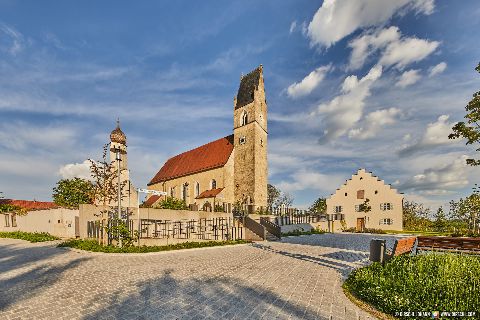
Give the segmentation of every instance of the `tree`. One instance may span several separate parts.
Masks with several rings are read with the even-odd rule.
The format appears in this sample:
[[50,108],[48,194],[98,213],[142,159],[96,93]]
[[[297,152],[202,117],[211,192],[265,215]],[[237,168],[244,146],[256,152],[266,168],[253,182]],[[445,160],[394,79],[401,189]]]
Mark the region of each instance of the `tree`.
[[309,208],[308,210],[311,212],[316,213],[325,214],[327,210],[326,201],[326,199],[322,197],[319,197]]
[[267,186],[267,207],[271,208],[276,202],[280,196],[281,195],[281,191],[273,185],[269,184]]
[[[465,108],[467,113],[465,116],[466,122],[460,122],[456,123],[452,129],[454,131],[448,136],[450,140],[451,139],[464,138],[467,140],[466,145],[475,144],[480,144],[480,91],[474,93],[472,99]],[[480,165],[480,160],[472,159],[467,159],[467,164],[474,166]],[[480,62],[475,70],[480,73]],[[475,150],[480,152],[480,147]]]
[[445,231],[448,221],[445,213],[442,206],[438,208],[438,209],[434,215],[434,220],[433,225],[436,231]]
[[450,212],[453,218],[463,221],[468,224],[470,228],[474,233],[480,231],[479,225],[480,199],[480,191],[476,184],[473,189],[473,193],[464,199],[462,198],[458,201],[450,201]]
[[430,227],[431,222],[428,218],[430,212],[430,208],[425,208],[423,204],[417,203],[413,201],[404,201],[403,208],[403,226],[405,230],[420,230],[424,231]]
[[286,208],[290,207],[293,203],[294,199],[293,196],[288,193],[281,192],[281,194],[277,199],[274,205],[278,207],[285,206]]
[[363,212],[367,214],[367,213],[371,211],[370,201],[367,197],[361,205],[360,203],[360,212]]
[[70,208],[78,208],[80,204],[92,203],[92,197],[93,185],[90,181],[78,178],[72,179],[61,179],[53,189],[53,194],[52,196],[53,200],[57,205]]

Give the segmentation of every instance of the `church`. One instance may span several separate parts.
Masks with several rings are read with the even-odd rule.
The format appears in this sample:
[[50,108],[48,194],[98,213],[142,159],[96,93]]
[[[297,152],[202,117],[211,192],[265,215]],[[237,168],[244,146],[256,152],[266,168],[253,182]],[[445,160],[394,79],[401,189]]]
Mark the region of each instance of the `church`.
[[[267,151],[267,104],[266,100],[262,65],[247,74],[241,77],[239,89],[234,99],[233,118],[233,134],[218,139],[170,158],[165,163],[148,183],[148,189],[167,192],[168,196],[184,200],[186,204],[193,208],[206,211],[220,211],[231,212],[235,204],[245,205],[250,212],[267,206],[267,182],[268,174]],[[152,207],[167,196],[151,196],[144,203]]]

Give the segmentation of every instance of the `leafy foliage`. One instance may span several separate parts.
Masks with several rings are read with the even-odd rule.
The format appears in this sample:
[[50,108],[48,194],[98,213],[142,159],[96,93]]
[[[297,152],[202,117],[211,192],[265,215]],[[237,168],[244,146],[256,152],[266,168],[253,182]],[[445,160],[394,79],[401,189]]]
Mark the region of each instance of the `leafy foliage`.
[[[94,181],[91,194],[92,196],[93,203],[99,204],[106,206],[117,201],[118,195],[118,171],[115,167],[115,162],[111,162],[107,160],[108,144],[105,144],[103,150],[102,160],[96,161],[89,159],[91,166],[90,164],[91,175]],[[120,188],[121,200],[125,197],[125,193],[127,181],[120,182]],[[121,169],[120,174],[125,170],[126,169]]]
[[320,197],[309,207],[309,211],[312,212],[316,213],[325,214],[327,210],[326,199],[322,197]]
[[197,248],[220,246],[250,243],[248,241],[242,240],[217,241],[195,242],[187,242],[164,246],[131,246],[125,247],[105,246],[100,244],[94,240],[88,240],[76,239],[74,240],[70,240],[59,244],[59,247],[69,247],[89,251],[111,253],[140,253],[164,251],[169,251],[173,250]]
[[78,178],[72,179],[63,179],[57,182],[57,186],[53,188],[53,193],[52,197],[54,202],[58,205],[63,207],[74,208],[78,208],[80,204],[92,203],[92,197],[93,185],[90,181]]
[[359,210],[360,208],[360,212],[362,212],[366,213],[370,212],[372,208],[371,207],[369,203],[370,203],[370,201],[367,197],[362,204],[361,203]]
[[412,201],[404,201],[403,208],[403,225],[405,230],[427,230],[431,223],[428,217],[430,213],[430,209],[423,206],[425,205]]
[[19,215],[23,215],[27,213],[27,210],[18,206],[6,203],[2,203],[4,204],[0,204],[0,213],[14,213]]
[[267,186],[267,206],[270,207],[274,206],[274,205],[281,194],[281,191],[273,185],[269,184]]
[[185,201],[174,197],[167,197],[166,199],[161,201],[157,204],[156,208],[161,209],[183,210],[188,210],[188,208]]
[[474,232],[480,232],[480,226],[479,228],[480,220],[479,214],[480,210],[480,191],[475,183],[475,188],[473,189],[473,193],[465,198],[466,199],[461,198],[457,201],[450,201],[450,212],[453,218],[463,222],[468,225],[469,229]]
[[[474,93],[472,99],[465,108],[467,113],[465,116],[466,122],[460,122],[456,123],[452,129],[454,131],[448,136],[450,140],[451,139],[465,138],[467,140],[466,145],[480,144],[480,91]],[[480,165],[480,160],[472,159],[467,159],[467,164],[474,166]],[[480,73],[480,62],[475,70]],[[475,150],[480,152],[480,147]]]
[[39,233],[37,232],[32,233],[28,232],[18,231],[14,231],[12,232],[0,232],[0,238],[9,238],[20,239],[32,242],[43,242],[48,241],[59,240],[59,238],[48,233],[44,232]]
[[446,311],[457,311],[461,310],[468,311],[480,310],[480,261],[480,257],[474,256],[451,254],[423,254],[414,256],[405,255],[394,258],[383,267],[380,263],[374,263],[367,267],[353,270],[343,287],[362,300],[371,304],[379,310],[392,315],[396,312],[408,310],[423,311],[441,310]]
[[129,230],[125,222],[122,219],[114,218],[109,220],[109,224],[104,227],[110,239],[116,241],[114,242],[120,243],[120,238],[123,247],[129,247],[133,246],[134,242],[138,240],[138,232],[136,229],[132,234]]
[[294,236],[307,235],[318,234],[322,234],[327,233],[327,231],[319,229],[311,229],[310,231],[306,231],[297,229],[298,230],[289,231],[291,232],[282,233],[282,237],[285,236]]

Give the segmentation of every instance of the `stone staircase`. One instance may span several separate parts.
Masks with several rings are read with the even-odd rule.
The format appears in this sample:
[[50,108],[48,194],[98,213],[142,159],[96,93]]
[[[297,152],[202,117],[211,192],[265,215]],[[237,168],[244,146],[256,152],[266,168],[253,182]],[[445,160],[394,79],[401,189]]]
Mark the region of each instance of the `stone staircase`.
[[238,218],[239,223],[243,227],[246,240],[255,241],[276,241],[280,240],[280,238],[268,231],[266,227],[260,223],[253,219],[247,216],[247,217]]

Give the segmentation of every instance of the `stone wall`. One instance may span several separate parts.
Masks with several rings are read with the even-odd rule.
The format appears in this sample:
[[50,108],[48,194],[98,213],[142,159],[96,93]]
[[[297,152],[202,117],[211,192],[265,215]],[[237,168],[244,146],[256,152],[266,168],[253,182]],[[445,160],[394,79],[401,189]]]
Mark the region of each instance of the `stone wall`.
[[[6,214],[1,214],[2,218],[0,222],[0,231],[10,232],[13,231],[36,232],[47,232],[55,236],[62,238],[76,238],[75,229],[76,217],[79,217],[79,210],[75,210],[63,208],[54,209],[31,211],[24,215],[15,215],[16,227],[13,226],[12,213]],[[4,219],[8,218],[9,222],[7,227]]]

